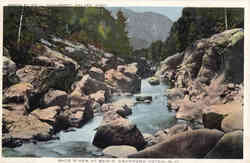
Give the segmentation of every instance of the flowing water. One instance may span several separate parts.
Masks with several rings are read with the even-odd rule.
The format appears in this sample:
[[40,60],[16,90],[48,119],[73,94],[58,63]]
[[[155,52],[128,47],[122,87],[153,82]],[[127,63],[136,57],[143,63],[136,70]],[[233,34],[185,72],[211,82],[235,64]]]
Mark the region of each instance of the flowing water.
[[[100,124],[102,120],[102,115],[96,115],[95,117],[81,128],[77,129],[71,132],[66,132],[62,131],[56,135],[61,139],[57,140],[53,140],[45,142],[37,142],[36,144],[30,143],[23,144],[22,146],[15,148],[3,148],[3,156],[8,157],[96,157],[101,156],[101,152],[102,150],[92,145],[92,141],[95,134],[95,130]],[[152,134],[161,129],[168,128],[172,126],[176,123],[175,113],[168,111],[166,106],[167,102],[167,98],[164,94],[164,92],[168,86],[162,82],[160,85],[152,86],[145,80],[142,80],[141,86],[141,90],[140,95],[147,95],[152,96],[153,100],[150,104],[142,103],[137,104],[132,107],[132,115],[128,116],[128,118],[131,122],[136,124],[139,129],[142,133],[148,133]],[[113,98],[114,101],[127,98],[135,100],[135,96],[127,97],[118,96]]]
[[167,97],[163,95],[165,91],[168,87],[166,84],[162,83],[160,85],[152,86],[146,81],[148,80],[142,80],[141,90],[140,94],[152,96],[152,102],[148,104],[144,103],[138,104],[135,105],[133,109],[133,114],[127,118],[130,120],[137,125],[137,126],[142,133],[148,133],[152,134],[161,129],[163,129],[168,128],[172,126],[176,123],[175,114],[175,113],[169,111],[167,107]]

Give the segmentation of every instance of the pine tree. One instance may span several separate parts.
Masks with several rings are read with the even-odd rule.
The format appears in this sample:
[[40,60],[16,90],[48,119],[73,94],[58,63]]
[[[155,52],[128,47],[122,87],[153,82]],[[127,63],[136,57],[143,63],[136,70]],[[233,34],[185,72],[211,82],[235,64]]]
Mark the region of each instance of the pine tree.
[[118,25],[120,28],[119,27],[119,32],[121,35],[117,45],[117,47],[119,47],[122,54],[120,55],[131,55],[132,53],[132,49],[129,43],[128,32],[126,28],[127,24],[127,19],[121,10],[121,8],[117,13],[116,15],[117,17],[116,21]]
[[127,18],[126,18],[121,10],[121,8],[117,13],[117,15],[116,13],[118,23],[125,29],[126,28],[126,24]]

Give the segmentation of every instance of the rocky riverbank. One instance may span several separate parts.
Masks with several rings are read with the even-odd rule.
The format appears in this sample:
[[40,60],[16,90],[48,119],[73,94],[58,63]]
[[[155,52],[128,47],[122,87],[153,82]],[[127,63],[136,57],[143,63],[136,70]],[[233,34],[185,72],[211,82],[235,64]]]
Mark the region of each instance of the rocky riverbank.
[[[27,65],[20,65],[13,62],[10,57],[8,49],[4,48],[3,65],[3,79],[4,83],[3,98],[3,147],[11,147],[20,146],[23,142],[44,141],[52,139],[56,139],[55,134],[60,131],[73,127],[81,127],[87,122],[94,117],[96,112],[102,112],[105,110],[103,105],[109,101],[112,94],[134,93],[140,91],[140,78],[138,74],[142,74],[146,71],[144,61],[136,63],[129,64],[121,58],[117,57],[110,53],[107,53],[91,45],[86,46],[82,44],[72,42],[51,36],[50,40],[41,40],[32,46],[30,50],[32,54],[32,58]],[[116,112],[123,114],[123,106],[116,107]]]
[[188,124],[174,126],[172,128],[160,131],[153,136],[147,135],[146,139],[153,145],[145,149],[134,154],[129,155],[130,158],[243,158],[243,79],[243,67],[244,63],[243,42],[244,38],[242,29],[233,29],[214,35],[207,39],[198,40],[184,51],[174,55],[161,62],[161,66],[156,75],[161,77],[173,83],[174,87],[165,91],[168,98],[168,107],[176,111],[176,118],[185,120]]

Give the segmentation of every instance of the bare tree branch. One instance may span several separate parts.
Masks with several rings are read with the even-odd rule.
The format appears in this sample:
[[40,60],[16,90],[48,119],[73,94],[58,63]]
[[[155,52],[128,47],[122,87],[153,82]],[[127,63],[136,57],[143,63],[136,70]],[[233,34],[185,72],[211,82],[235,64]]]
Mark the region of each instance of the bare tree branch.
[[21,38],[21,33],[22,23],[24,12],[24,5],[21,12],[21,14],[19,24],[18,36],[17,43],[19,49],[19,46]]

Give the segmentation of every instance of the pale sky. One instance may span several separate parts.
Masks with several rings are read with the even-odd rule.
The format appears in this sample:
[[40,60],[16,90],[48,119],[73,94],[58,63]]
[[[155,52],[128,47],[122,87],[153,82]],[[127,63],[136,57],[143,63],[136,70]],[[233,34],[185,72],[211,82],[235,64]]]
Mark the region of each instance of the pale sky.
[[181,16],[183,7],[125,7],[136,12],[153,12],[161,14],[167,16],[172,20],[174,21],[179,20],[177,19]]

